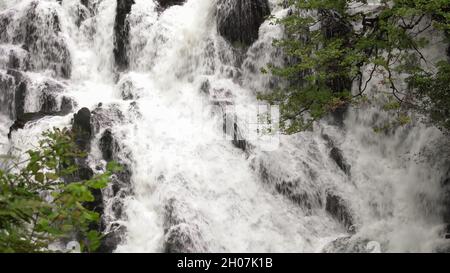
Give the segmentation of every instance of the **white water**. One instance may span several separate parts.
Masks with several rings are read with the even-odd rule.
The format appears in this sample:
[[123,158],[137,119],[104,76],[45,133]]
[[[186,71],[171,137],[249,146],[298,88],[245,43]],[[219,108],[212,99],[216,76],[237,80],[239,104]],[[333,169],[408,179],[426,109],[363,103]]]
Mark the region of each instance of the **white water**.
[[[244,105],[256,103],[255,92],[268,89],[269,78],[258,73],[260,68],[279,55],[271,46],[271,40],[282,32],[267,22],[261,27],[259,40],[249,49],[242,69],[234,66],[236,55],[216,31],[214,8],[216,4],[214,0],[188,0],[184,6],[173,6],[158,16],[153,1],[136,0],[130,16],[131,71],[121,74],[117,83],[114,76],[113,31],[116,0],[98,0],[97,14],[83,22],[80,28],[76,27],[74,12],[79,0],[64,0],[61,8],[51,0],[41,4],[56,8],[62,20],[62,32],[70,48],[73,69],[71,79],[63,81],[67,88],[67,95],[78,101],[77,109],[85,106],[93,110],[100,101],[107,108],[113,105],[125,114],[124,122],[116,121],[109,125],[122,148],[119,157],[131,163],[133,195],[126,197],[124,207],[126,218],[115,219],[127,228],[126,236],[116,252],[164,252],[166,207],[172,203],[184,231],[192,238],[192,250],[206,252],[318,252],[329,242],[346,234],[346,230],[320,207],[307,210],[275,191],[274,185],[283,181],[294,181],[301,192],[312,198],[317,195],[324,202],[325,192],[331,191],[342,196],[353,213],[358,230],[354,238],[379,241],[383,251],[403,252],[410,251],[432,251],[443,242],[439,233],[443,224],[439,214],[441,203],[440,183],[445,167],[448,143],[438,130],[418,123],[387,136],[372,132],[374,121],[388,118],[376,106],[351,110],[342,129],[322,121],[313,132],[281,137],[280,147],[274,151],[252,150],[249,155],[236,148],[223,137],[221,119],[212,115],[208,100],[199,90],[206,78],[213,88],[231,90],[235,104]],[[9,147],[25,149],[38,137],[42,129],[70,125],[70,116],[46,118],[15,133]],[[329,157],[329,147],[321,135],[323,131],[341,148],[351,168],[351,177],[346,176]],[[122,100],[119,86],[129,80],[136,88],[138,114],[130,108],[130,101]],[[0,10],[25,7],[31,0],[21,2],[0,0]],[[92,166],[100,164],[100,153],[96,145],[104,127],[95,137],[91,156]],[[0,131],[3,137],[11,122],[1,116]],[[261,167],[271,174],[269,183],[261,182]],[[273,0],[274,14],[281,15],[285,12],[276,7]]]

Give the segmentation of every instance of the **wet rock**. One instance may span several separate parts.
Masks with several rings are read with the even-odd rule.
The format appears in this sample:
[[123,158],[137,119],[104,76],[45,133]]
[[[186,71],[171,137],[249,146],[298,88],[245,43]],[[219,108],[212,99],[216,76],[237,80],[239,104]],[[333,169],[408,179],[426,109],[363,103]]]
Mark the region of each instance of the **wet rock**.
[[200,91],[204,94],[209,95],[210,93],[211,85],[209,80],[205,80],[205,82],[204,80],[200,86]]
[[167,230],[165,238],[165,246],[164,253],[193,253],[197,252],[194,246],[194,243],[191,236],[192,229],[188,224],[182,223],[171,227]]
[[310,195],[308,193],[299,191],[297,185],[297,183],[290,181],[282,181],[282,182],[275,185],[277,192],[287,197],[295,203],[299,205],[299,206],[308,210],[309,211],[313,209],[314,207],[321,206],[320,198],[321,197],[317,195],[315,198],[310,198]]
[[14,96],[14,109],[10,115],[13,118],[17,119],[21,119],[25,112],[25,100],[27,92],[27,87],[29,83],[27,76],[23,73],[19,71],[10,69],[10,70],[6,73],[14,78],[13,92]]
[[347,206],[346,202],[339,196],[333,193],[329,192],[328,192],[326,196],[326,203],[325,210],[338,221],[344,225],[347,229],[348,230],[350,230],[353,225],[353,218],[351,213]]
[[102,156],[105,161],[115,161],[122,167],[121,171],[112,175],[110,179],[110,184],[102,193],[103,205],[104,205],[102,213],[102,225],[100,230],[108,234],[102,241],[101,252],[112,252],[122,240],[122,234],[120,230],[119,234],[114,233],[110,234],[111,227],[107,226],[111,223],[122,220],[126,217],[123,209],[124,203],[124,199],[128,196],[132,194],[131,179],[132,172],[130,166],[131,159],[129,154],[124,153],[124,147],[122,147],[110,129],[106,129],[102,134],[99,141],[99,147],[102,153]]
[[75,23],[79,28],[82,24],[82,23],[92,15],[91,13],[92,13],[88,6],[83,4],[84,3],[81,3],[76,6],[76,13],[75,15],[77,19],[76,19]]
[[132,77],[125,77],[119,82],[118,86],[120,94],[123,100],[135,100],[140,98],[143,91],[143,89],[141,86],[137,86],[135,82],[133,81]]
[[45,70],[49,69],[54,71],[56,75],[65,78],[70,78],[72,69],[71,55],[67,45],[61,32],[60,18],[55,7],[40,1],[32,1],[21,21],[24,26],[23,41],[23,48],[30,53],[30,69],[35,70]]
[[348,236],[347,236],[345,237],[338,238],[327,245],[323,248],[322,252],[327,253],[370,253],[371,249],[367,246],[371,241],[367,239]]
[[[232,105],[234,102],[234,97],[232,91],[224,88],[211,88],[211,86],[208,90],[209,98],[210,102],[215,105],[220,106]],[[209,88],[206,86],[204,86],[204,88]]]
[[0,69],[6,69],[4,70],[11,69],[20,70],[24,71],[29,69],[29,59],[30,57],[27,51],[17,46],[9,46],[11,45],[3,46],[0,45]]
[[[322,197],[320,191],[311,189],[306,190],[300,178],[278,177],[273,174],[269,169],[270,166],[265,165],[269,163],[259,162],[259,171],[262,181],[270,185],[273,185],[276,191],[298,205],[309,213],[314,209],[322,208]],[[305,164],[305,169],[308,168]]]
[[164,253],[192,253],[206,251],[198,241],[202,241],[202,237],[197,226],[193,224],[187,223],[183,215],[184,205],[172,197],[165,206],[164,230],[165,234]]
[[351,167],[346,161],[343,155],[343,151],[336,147],[333,147],[330,152],[330,157],[337,165],[342,171],[348,175],[350,175]]
[[39,88],[41,92],[40,101],[40,103],[41,107],[40,112],[44,113],[48,113],[50,114],[55,112],[59,110],[59,105],[57,99],[58,96],[64,91],[64,87],[56,82],[46,81]]
[[8,135],[8,139],[11,139],[12,135],[13,132],[24,128],[27,123],[31,122],[36,121],[46,116],[44,115],[46,114],[38,113],[26,113],[28,114],[23,114],[20,118],[15,120],[12,126],[10,127]]
[[171,6],[176,5],[182,5],[187,1],[185,0],[157,0],[157,1],[159,5],[159,9],[162,10],[163,10]]
[[90,2],[89,4],[90,0],[80,0],[80,3],[86,7],[90,7],[89,6]]
[[35,88],[37,88],[40,94],[39,99],[41,107],[39,111],[35,112],[25,112],[24,108],[26,93],[28,92],[27,87],[29,83],[26,78],[20,78],[24,76],[17,71],[13,72],[11,71],[15,78],[19,81],[19,85],[16,87],[15,96],[15,122],[10,128],[8,136],[10,139],[13,132],[20,129],[23,129],[27,123],[38,121],[38,120],[48,116],[64,116],[68,114],[72,111],[74,103],[72,99],[64,96],[59,100],[58,98],[64,90],[64,87],[58,83],[51,80],[47,80]]
[[239,149],[240,149],[245,152],[246,152],[248,147],[248,143],[244,138],[239,128],[235,122],[234,126],[235,125],[233,137],[232,144]]
[[100,139],[100,151],[101,149],[103,159],[107,161],[111,161],[113,158],[113,156],[115,148],[114,138],[113,138],[111,130],[107,129],[105,131]]
[[50,116],[63,116],[67,114],[65,111],[57,111],[59,112],[47,113],[43,112],[29,113],[25,113],[15,120],[13,124],[9,129],[8,138],[11,139],[12,135],[13,132],[24,128],[28,123],[37,121],[45,117]]
[[105,105],[100,104],[97,108],[93,110],[92,115],[92,124],[93,132],[98,133],[104,128],[112,128],[114,125],[122,123],[125,119],[125,115],[123,113],[119,108],[119,106],[115,104]]
[[90,143],[92,135],[91,114],[90,110],[87,108],[83,108],[74,114],[73,125],[72,129],[75,135],[75,140],[78,147],[83,151],[88,151],[90,148]]
[[217,12],[217,23],[218,31],[224,38],[237,47],[246,47],[250,45],[258,39],[259,31],[260,26],[265,20],[268,15],[270,15],[270,8],[267,0],[219,0]]
[[4,11],[0,13],[0,43],[9,43],[13,42],[8,31],[11,23],[13,22],[14,18],[16,12],[14,10],[10,10],[8,11]]
[[134,0],[117,0],[116,16],[115,20],[114,29],[114,52],[115,62],[119,71],[123,71],[128,69],[129,63],[128,55],[129,41],[129,23],[127,19],[128,14],[131,12],[131,7],[135,4]]
[[96,252],[101,253],[111,253],[115,250],[122,240],[125,235],[126,231],[126,227],[119,224],[114,224],[110,231],[106,233],[104,237],[101,241],[101,243],[99,247]]
[[74,108],[77,104],[73,99],[65,96],[63,96],[61,102],[60,109],[59,113],[61,113],[61,115],[66,115],[73,111]]
[[1,71],[0,72],[0,91],[1,89],[0,96],[0,113],[9,117],[14,118],[12,113],[14,112],[14,106],[13,102],[14,100],[15,86],[15,82],[14,78],[10,75]]

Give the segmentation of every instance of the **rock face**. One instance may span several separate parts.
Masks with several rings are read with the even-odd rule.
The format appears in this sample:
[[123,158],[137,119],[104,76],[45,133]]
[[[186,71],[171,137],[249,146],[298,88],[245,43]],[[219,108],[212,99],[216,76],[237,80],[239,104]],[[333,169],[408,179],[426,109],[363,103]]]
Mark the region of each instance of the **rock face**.
[[[321,191],[317,188],[309,187],[304,184],[305,180],[300,177],[276,176],[272,170],[272,164],[266,161],[260,161],[257,166],[253,166],[253,168],[257,169],[263,182],[269,185],[273,185],[275,190],[280,194],[284,196],[302,208],[309,213],[315,209],[319,209],[323,207],[322,196]],[[309,180],[313,181],[314,174],[312,174]],[[307,169],[309,168],[305,162],[304,168]]]
[[[45,79],[40,82],[34,82],[24,73],[10,68],[6,74],[2,74],[0,78],[0,85],[3,89],[3,97],[0,98],[0,104],[5,111],[1,112],[9,115],[11,119],[16,120],[10,128],[8,136],[10,138],[13,131],[23,128],[29,122],[35,121],[47,116],[63,116],[69,114],[73,108],[73,100],[61,94],[65,91],[64,86],[53,80],[49,79]],[[35,93],[39,102],[40,108],[27,112],[25,108],[25,100],[29,91],[29,87],[33,89],[30,93]]]
[[322,252],[327,253],[370,253],[371,249],[367,246],[369,246],[370,240],[362,238],[357,238],[349,236],[345,237],[342,237],[337,239],[326,245],[322,251]]
[[70,78],[72,67],[71,56],[66,43],[61,34],[61,28],[59,16],[55,9],[42,6],[38,0],[31,3],[24,19],[25,28],[23,48],[30,53],[30,65],[33,70],[39,70],[50,69],[54,71],[56,75],[65,78]]
[[184,214],[188,214],[184,210],[190,208],[186,208],[185,205],[173,198],[166,203],[165,208],[165,218],[164,222],[165,242],[164,249],[165,253],[197,253],[205,250],[202,246],[202,239],[201,234],[196,225],[188,223],[184,218]]
[[126,117],[122,111],[114,104],[108,105],[99,104],[97,108],[92,111],[91,122],[93,134],[100,134],[98,145],[102,155],[102,159],[107,162],[115,161],[122,167],[121,171],[116,173],[111,176],[111,181],[107,188],[103,189],[101,193],[103,204],[101,213],[102,217],[101,225],[99,229],[105,236],[101,241],[101,244],[97,252],[105,253],[109,253],[113,252],[123,239],[126,229],[127,228],[119,223],[126,218],[123,207],[125,198],[132,194],[131,179],[132,174],[131,167],[132,161],[131,156],[126,147],[120,140],[126,137],[120,132],[114,131],[115,125],[126,123]]
[[77,146],[83,151],[88,151],[90,148],[90,142],[92,134],[91,119],[91,111],[87,108],[83,108],[77,112],[74,116],[73,123],[73,129],[72,129],[75,134],[75,138]]
[[187,1],[183,0],[157,0],[158,4],[159,2],[159,6],[161,9],[165,9],[171,6],[176,5],[181,5],[185,3]]
[[123,237],[125,236],[126,228],[123,226],[117,224],[117,225],[114,226],[112,230],[105,235],[101,242],[99,247],[96,252],[101,253],[111,253],[116,249],[117,245],[121,242]]
[[328,213],[345,226],[348,230],[352,227],[353,223],[353,218],[351,213],[350,212],[343,199],[334,193],[328,192],[326,198],[326,206],[325,208]]
[[342,171],[348,175],[350,175],[351,166],[347,163],[344,157],[342,152],[339,148],[335,147],[333,147],[330,152],[330,157],[337,165]]
[[343,154],[343,151],[337,147],[333,140],[331,139],[329,135],[325,134],[322,134],[322,138],[327,142],[327,146],[331,149],[329,155],[330,157],[343,172],[349,176],[351,175],[351,165],[349,164],[348,163]]
[[100,151],[101,149],[103,159],[107,161],[112,161],[115,148],[115,146],[114,139],[112,135],[111,130],[107,129],[105,131],[100,139]]
[[26,75],[19,71],[13,70],[8,70],[8,75],[11,75],[14,79],[14,92],[13,90],[14,98],[14,110],[12,111],[10,116],[11,116],[16,119],[21,119],[23,116],[25,112],[25,99],[27,91],[27,87],[28,83]]
[[131,10],[132,5],[135,3],[134,0],[117,0],[116,16],[115,20],[114,31],[114,55],[116,64],[119,71],[122,71],[127,69],[129,65],[128,53],[129,41],[129,22],[127,21],[127,17]]
[[15,80],[13,76],[8,73],[1,73],[0,71],[0,91],[1,89],[0,96],[0,113],[13,119],[14,119],[15,108],[14,104],[15,88]]
[[266,16],[270,15],[270,8],[267,0],[218,0],[217,19],[218,31],[226,40],[235,45],[248,46],[258,39],[260,25],[265,21]]
[[27,51],[20,47],[16,45],[13,46],[9,45],[3,45],[5,46],[0,45],[0,56],[4,56],[0,58],[0,68],[5,70],[10,69],[22,70],[23,71],[29,70],[30,66],[30,55]]
[[[87,108],[83,108],[74,115],[72,129],[75,138],[75,142],[79,149],[83,152],[90,152],[90,144],[92,135],[91,116],[91,111]],[[93,175],[93,170],[89,166],[85,158],[74,158],[74,164],[79,168],[76,172],[66,179],[67,182],[72,182],[91,179]],[[95,207],[100,207],[101,203],[99,199],[99,192],[94,192],[95,201],[88,205],[91,210]],[[95,209],[95,211],[100,212],[102,209]]]
[[23,12],[11,9],[10,11],[0,14],[0,42],[16,46],[20,46],[23,52],[19,55],[19,50],[15,50],[10,56],[10,61],[9,68],[38,71],[45,70],[53,71],[55,76],[65,78],[70,78],[72,69],[72,65],[71,56],[66,42],[61,32],[61,25],[59,15],[57,9],[58,4],[53,2],[35,0],[30,2]]

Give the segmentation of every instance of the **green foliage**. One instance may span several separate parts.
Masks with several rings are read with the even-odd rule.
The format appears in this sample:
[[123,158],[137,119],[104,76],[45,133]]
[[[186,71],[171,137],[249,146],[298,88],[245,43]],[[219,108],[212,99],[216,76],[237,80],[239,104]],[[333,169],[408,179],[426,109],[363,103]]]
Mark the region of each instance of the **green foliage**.
[[[286,35],[284,39],[273,41],[276,46],[282,48],[288,60],[284,66],[278,67],[268,64],[273,75],[285,79],[286,85],[267,95],[260,95],[259,98],[280,105],[281,115],[281,126],[285,133],[293,133],[310,128],[313,122],[338,109],[359,100],[365,93],[376,72],[384,75],[384,81],[396,101],[385,106],[388,111],[399,108],[420,111],[428,116],[443,129],[450,129],[448,112],[450,108],[447,100],[450,96],[447,81],[450,76],[448,67],[440,65],[438,73],[432,73],[428,62],[421,51],[429,45],[422,33],[433,28],[448,33],[450,29],[450,0],[403,0],[383,1],[373,12],[357,11],[352,7],[368,4],[366,0],[353,1],[347,0],[287,0],[293,9],[291,14],[276,21],[285,28]],[[406,79],[410,84],[408,90],[402,90],[397,83]],[[369,78],[363,77],[362,70],[368,67],[371,71]],[[357,94],[351,94],[353,83],[357,86]]]
[[88,210],[84,205],[95,200],[91,190],[105,188],[112,173],[121,169],[114,163],[109,163],[106,172],[95,176],[89,180],[70,183],[65,183],[63,178],[74,173],[78,169],[73,163],[75,158],[85,157],[85,154],[79,151],[74,143],[72,134],[68,129],[54,129],[43,134],[43,138],[36,149],[27,151],[28,159],[21,161],[6,157],[7,165],[6,169],[0,170],[0,252],[48,252],[50,244],[65,239],[69,240],[75,237],[80,241],[82,250],[87,252],[94,251],[99,245],[101,236],[96,230],[90,230],[90,225],[98,222],[100,217],[98,213]]

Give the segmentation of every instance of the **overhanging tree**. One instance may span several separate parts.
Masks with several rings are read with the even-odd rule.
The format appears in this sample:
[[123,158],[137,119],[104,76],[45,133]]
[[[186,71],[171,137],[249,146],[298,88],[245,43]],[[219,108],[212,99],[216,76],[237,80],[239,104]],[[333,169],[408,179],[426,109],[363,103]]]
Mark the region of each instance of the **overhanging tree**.
[[[407,112],[413,110],[424,114],[436,125],[444,131],[450,129],[450,92],[448,86],[450,75],[450,65],[446,60],[432,65],[422,52],[430,44],[424,34],[432,28],[446,34],[450,31],[450,0],[403,0],[381,1],[376,5],[368,5],[366,0],[355,1],[343,0],[288,0],[288,5],[292,7],[291,12],[283,18],[276,21],[284,27],[286,33],[285,38],[274,42],[276,46],[282,48],[288,60],[284,67],[268,66],[273,74],[286,80],[286,85],[268,94],[260,95],[260,98],[280,105],[281,115],[281,127],[286,134],[294,133],[310,128],[315,121],[351,103],[356,103],[366,96],[366,92],[375,74],[383,75],[390,99],[385,109],[397,112],[396,124],[404,124],[408,122]],[[369,68],[369,74],[363,77],[363,70]],[[448,35],[442,35],[443,39],[448,40]],[[401,82],[408,83],[404,88]]]

